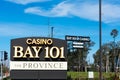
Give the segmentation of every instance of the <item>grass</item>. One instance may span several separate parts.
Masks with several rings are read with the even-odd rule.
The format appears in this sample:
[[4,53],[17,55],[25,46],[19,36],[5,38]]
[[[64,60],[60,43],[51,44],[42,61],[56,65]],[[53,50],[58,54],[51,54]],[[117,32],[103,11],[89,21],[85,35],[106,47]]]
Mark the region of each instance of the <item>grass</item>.
[[[66,75],[71,76],[72,79],[80,78],[84,78],[84,79],[88,78],[88,72],[73,72],[71,71],[66,73],[68,74]],[[107,72],[103,72],[102,74],[103,78],[108,79],[109,79],[113,78],[115,73],[111,72],[105,73]],[[99,79],[99,72],[94,72],[94,78]],[[118,73],[117,75],[119,75]]]
[[87,78],[87,73],[85,72],[68,72],[67,74],[69,77],[70,75],[72,79],[79,78],[79,77],[86,78]]

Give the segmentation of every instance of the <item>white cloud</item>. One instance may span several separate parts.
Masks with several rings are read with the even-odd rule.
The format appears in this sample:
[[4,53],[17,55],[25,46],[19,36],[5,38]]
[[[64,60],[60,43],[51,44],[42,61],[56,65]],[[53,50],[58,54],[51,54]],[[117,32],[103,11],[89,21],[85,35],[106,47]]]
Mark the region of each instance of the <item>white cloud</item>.
[[[93,1],[89,0],[65,0],[67,1],[62,1],[62,2],[52,7],[53,8],[46,9],[39,7],[40,6],[26,8],[24,11],[26,13],[34,14],[36,15],[50,17],[68,17],[75,16],[81,18],[87,19],[89,20],[98,21],[99,19],[99,12],[98,8],[99,10],[98,6],[99,8],[98,2],[97,0]],[[111,0],[105,0],[107,1],[103,1],[102,6],[102,21],[105,23],[109,23],[118,22],[119,19],[120,21],[120,5],[116,3],[120,3],[120,1],[118,0],[113,1]],[[8,1],[19,4],[25,5],[31,3],[38,2],[53,1],[51,0],[5,0]]]
[[50,0],[7,0],[5,1],[13,2],[13,3],[25,5],[30,3],[41,2],[52,1]]
[[120,14],[119,16],[120,12],[120,5],[115,5],[107,4],[103,6],[103,15],[102,15],[104,22],[109,23],[114,22],[118,22],[120,19]]
[[65,1],[61,3],[56,6],[50,10],[45,10],[39,7],[31,7],[24,10],[25,13],[30,13],[39,15],[43,16],[56,17],[68,16],[69,14],[69,12],[73,5],[71,4],[65,4]]
[[[40,7],[30,7],[24,10],[25,13],[29,13],[38,15],[42,16],[53,17],[62,17],[75,16],[86,19],[97,21],[99,20],[99,6],[97,2],[93,2],[87,1],[89,2],[78,0],[75,1],[69,0],[65,1],[64,1],[55,6],[49,10],[43,9]],[[102,18],[103,22],[108,23],[115,22],[119,20],[120,20],[120,5],[116,4],[118,5],[107,3],[106,2],[102,4],[102,15],[103,13]]]

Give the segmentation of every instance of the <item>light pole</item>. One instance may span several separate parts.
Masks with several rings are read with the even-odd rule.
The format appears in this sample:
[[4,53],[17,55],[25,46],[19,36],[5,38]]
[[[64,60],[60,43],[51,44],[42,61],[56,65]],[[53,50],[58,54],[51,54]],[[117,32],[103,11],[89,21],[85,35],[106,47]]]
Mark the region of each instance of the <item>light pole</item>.
[[102,52],[101,48],[102,44],[102,15],[101,17],[102,9],[101,7],[103,6],[101,6],[102,4],[102,0],[99,0],[99,43],[100,55],[100,69],[99,73],[100,71],[99,76],[100,80],[102,80]]
[[51,38],[53,38],[53,31],[54,27],[51,27]]

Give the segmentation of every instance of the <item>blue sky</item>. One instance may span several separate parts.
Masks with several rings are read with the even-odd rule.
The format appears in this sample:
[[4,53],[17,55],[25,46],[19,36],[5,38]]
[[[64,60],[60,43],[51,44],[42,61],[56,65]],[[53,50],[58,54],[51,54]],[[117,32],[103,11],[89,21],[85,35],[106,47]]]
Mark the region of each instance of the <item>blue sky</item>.
[[[99,38],[99,29],[98,6],[98,0],[0,0],[0,49],[1,51],[4,50],[8,51],[10,54],[10,40],[14,38],[24,37],[35,36],[43,36],[47,37],[49,32],[48,29],[48,17],[50,21],[50,26],[53,26],[54,28],[54,37],[64,39],[65,35],[87,36],[90,36],[92,41],[93,41],[96,43],[95,45],[90,52],[88,56],[91,62],[93,62],[93,60],[92,56],[96,51],[99,47],[99,42],[98,44]],[[120,0],[103,0],[102,5],[102,41],[103,45],[105,43],[113,40],[111,36],[110,37],[110,33],[112,29],[117,29],[120,33]],[[120,41],[120,35],[119,35],[116,40],[119,41]]]

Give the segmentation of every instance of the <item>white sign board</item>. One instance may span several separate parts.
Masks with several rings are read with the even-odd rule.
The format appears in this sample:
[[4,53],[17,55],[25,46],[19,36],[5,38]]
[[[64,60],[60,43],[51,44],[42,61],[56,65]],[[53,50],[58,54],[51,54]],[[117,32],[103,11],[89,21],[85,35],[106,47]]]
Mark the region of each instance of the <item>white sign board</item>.
[[51,61],[53,62],[47,61],[49,62],[43,61],[41,62],[37,61],[39,62],[31,61],[25,61],[27,62],[23,61],[10,61],[10,70],[67,70],[67,62],[56,62],[58,61],[55,62]]
[[73,42],[73,44],[80,45],[84,45],[84,43],[80,42]]
[[84,48],[84,46],[73,45],[73,48]]
[[94,78],[94,72],[90,71],[89,73],[88,71],[88,78]]

